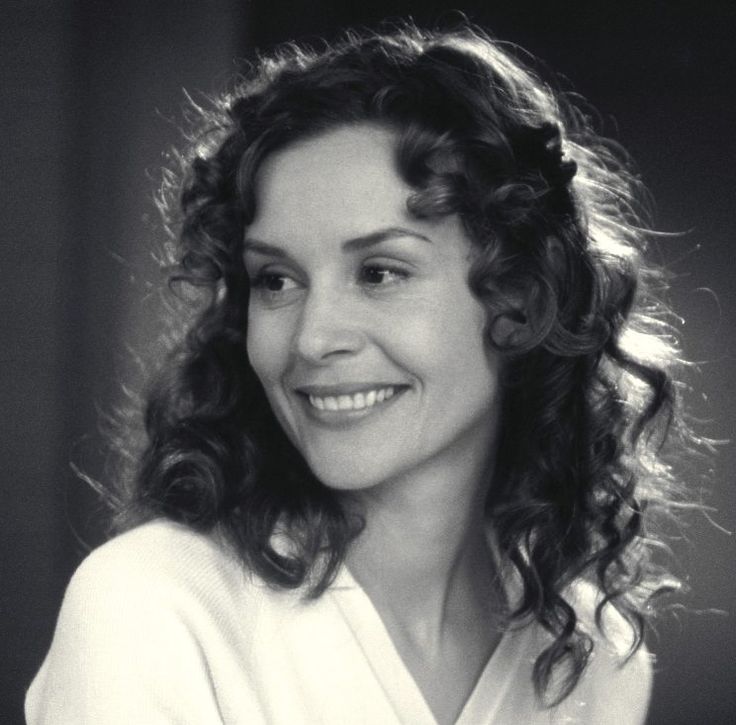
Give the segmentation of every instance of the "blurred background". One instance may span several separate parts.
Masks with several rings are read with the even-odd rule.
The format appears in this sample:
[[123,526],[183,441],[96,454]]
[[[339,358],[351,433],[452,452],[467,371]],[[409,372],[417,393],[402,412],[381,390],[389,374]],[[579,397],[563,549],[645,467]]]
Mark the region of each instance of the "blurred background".
[[[412,15],[419,23],[436,24],[457,8],[501,38],[520,44],[565,77],[600,113],[601,130],[620,141],[634,156],[656,200],[658,229],[688,234],[660,241],[659,253],[676,276],[672,303],[686,320],[681,330],[689,359],[701,361],[693,404],[706,436],[723,439],[733,436],[734,358],[736,191],[736,9],[728,3],[586,0],[578,2],[451,2],[412,1],[373,2],[358,10],[336,0],[28,0],[4,2],[0,36],[3,139],[0,157],[2,188],[0,406],[1,485],[0,522],[0,722],[22,722],[22,698],[49,645],[65,585],[84,554],[105,535],[99,503],[68,465],[80,457],[99,467],[98,415],[119,400],[122,383],[137,378],[129,350],[155,350],[157,270],[150,253],[163,235],[152,200],[165,149],[180,141],[177,125],[184,103],[183,88],[193,93],[218,91],[236,69],[235,60],[289,38],[333,37],[341,27]],[[663,619],[649,646],[657,655],[657,673],[649,723],[736,723],[736,627],[732,616],[736,599],[736,548],[733,538],[699,514],[674,548],[680,570],[689,572],[688,611]],[[696,473],[707,481],[713,521],[730,532],[736,528],[735,446],[722,446],[712,472],[706,463]]]

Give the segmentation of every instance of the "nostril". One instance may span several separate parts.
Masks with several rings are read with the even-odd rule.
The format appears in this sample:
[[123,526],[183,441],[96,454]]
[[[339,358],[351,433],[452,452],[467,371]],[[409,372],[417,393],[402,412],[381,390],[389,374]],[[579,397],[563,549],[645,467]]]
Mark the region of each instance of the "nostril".
[[301,356],[312,361],[319,361],[338,356],[353,354],[362,348],[362,342],[359,334],[331,331],[311,331],[300,334],[296,341],[296,352]]

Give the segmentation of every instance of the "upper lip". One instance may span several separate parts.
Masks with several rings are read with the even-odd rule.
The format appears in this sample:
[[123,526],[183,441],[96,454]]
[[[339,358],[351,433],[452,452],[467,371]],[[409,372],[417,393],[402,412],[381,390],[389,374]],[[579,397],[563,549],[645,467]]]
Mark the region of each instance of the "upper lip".
[[342,395],[353,395],[359,393],[366,393],[372,390],[378,390],[392,387],[396,389],[408,387],[406,384],[402,384],[389,382],[377,382],[373,383],[359,382],[347,382],[347,383],[324,385],[301,385],[294,388],[297,393],[319,397],[336,397]]

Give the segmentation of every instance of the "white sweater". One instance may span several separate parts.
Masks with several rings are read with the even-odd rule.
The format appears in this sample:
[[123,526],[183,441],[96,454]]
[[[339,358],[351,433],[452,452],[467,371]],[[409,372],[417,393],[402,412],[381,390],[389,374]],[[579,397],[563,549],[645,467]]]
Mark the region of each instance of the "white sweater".
[[[29,725],[72,723],[117,725],[241,723],[251,725],[384,725],[437,725],[430,711],[367,596],[344,568],[333,586],[316,601],[304,601],[298,592],[275,591],[247,573],[237,558],[218,540],[169,522],[155,521],[118,537],[92,553],[77,570],[66,593],[51,649],[27,694],[26,715]],[[644,722],[651,683],[651,664],[643,649],[622,668],[619,653],[599,636],[591,662],[574,692],[558,707],[547,711],[536,705],[530,671],[545,637],[534,624],[504,635],[458,719],[458,725],[577,723],[629,725]]]

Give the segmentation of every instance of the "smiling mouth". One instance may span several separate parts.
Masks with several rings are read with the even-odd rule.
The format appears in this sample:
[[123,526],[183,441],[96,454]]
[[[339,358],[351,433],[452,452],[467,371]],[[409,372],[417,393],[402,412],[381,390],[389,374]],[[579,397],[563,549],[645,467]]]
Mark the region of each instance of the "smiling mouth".
[[399,391],[393,386],[387,386],[349,395],[345,394],[339,395],[319,396],[312,394],[307,395],[310,406],[321,411],[330,411],[334,412],[343,411],[364,410],[372,408],[391,399]]

